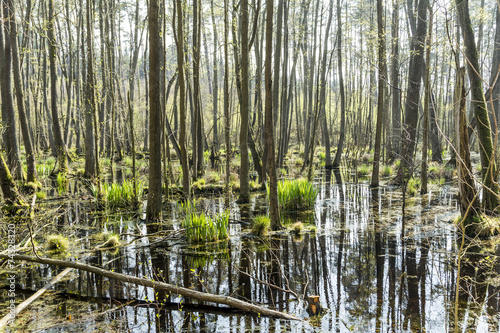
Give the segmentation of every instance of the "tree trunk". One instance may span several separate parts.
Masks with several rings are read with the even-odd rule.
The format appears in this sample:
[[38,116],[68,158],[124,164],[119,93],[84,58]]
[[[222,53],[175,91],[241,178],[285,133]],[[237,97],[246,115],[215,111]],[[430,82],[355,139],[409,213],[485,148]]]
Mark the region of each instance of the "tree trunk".
[[418,21],[416,30],[411,43],[411,54],[408,75],[408,84],[406,97],[404,125],[402,131],[402,151],[400,167],[399,166],[397,181],[399,182],[408,180],[414,168],[414,158],[416,142],[416,136],[418,120],[418,113],[419,107],[421,82],[424,60],[423,56],[426,33],[427,13],[428,0],[420,0],[418,6]]
[[146,213],[146,220],[156,220],[161,217],[162,195],[162,183],[161,179],[162,175],[161,170],[162,165],[161,156],[161,109],[160,92],[161,62],[161,45],[159,15],[159,0],[151,0],[148,9],[149,43],[150,47],[149,58],[150,67],[149,80],[150,119],[149,127],[150,137],[149,143],[150,145],[149,182],[149,189]]
[[483,93],[481,73],[480,71],[478,55],[471,23],[469,12],[468,0],[456,0],[457,10],[465,47],[465,54],[467,58],[469,77],[472,95],[471,98],[473,103],[478,132],[478,139],[480,143],[480,150],[483,186],[483,209],[489,214],[494,213],[500,202],[498,195],[499,191],[498,183],[494,179],[496,175],[496,167],[489,118]]
[[54,24],[55,20],[54,13],[54,0],[49,0],[49,15],[47,35],[48,35],[49,51],[49,55],[51,90],[51,101],[52,121],[55,144],[59,161],[59,169],[61,173],[66,173],[68,169],[67,154],[66,146],[63,140],[59,117],[58,106],[57,83],[56,62],[57,58],[56,53],[56,42],[54,32]]
[[470,157],[470,151],[468,133],[468,125],[466,113],[465,76],[465,68],[461,67],[457,73],[457,79],[455,87],[455,107],[456,139],[457,145],[456,149],[459,155],[457,159],[457,163],[459,190],[459,202],[461,215],[464,221],[472,221],[474,216],[478,215],[478,203],[476,191],[472,174],[472,169]]
[[9,12],[10,32],[10,41],[12,48],[12,53],[14,80],[19,118],[21,125],[22,135],[26,153],[27,171],[27,181],[34,183],[37,181],[35,161],[35,154],[28,122],[29,120],[27,116],[25,106],[24,89],[20,71],[19,53],[17,35],[17,30],[13,0],[7,0],[7,4]]
[[392,35],[392,63],[391,80],[392,102],[392,131],[391,140],[393,153],[393,157],[397,157],[401,153],[400,149],[401,131],[401,94],[399,86],[400,85],[399,62],[399,43],[400,45],[399,36],[399,0],[393,0]]
[[[345,122],[346,124],[345,115],[346,111],[345,102],[344,81],[343,77],[342,60],[342,32],[341,11],[340,0],[337,0],[337,14],[338,30],[337,39],[338,47],[337,45],[338,58],[337,62],[338,64],[338,68],[340,96],[340,106],[341,120],[340,127],[339,140],[335,157],[332,166],[337,169],[340,165],[340,162],[344,147],[345,135]],[[385,56],[385,41],[384,43],[384,58]],[[385,58],[384,61],[385,64]]]
[[217,55],[218,43],[218,36],[215,18],[214,11],[214,7],[213,0],[211,0],[211,14],[212,18],[214,39],[213,44],[214,44],[213,59],[213,86],[212,90],[213,118],[213,125],[212,134],[213,142],[212,144],[214,151],[218,151],[219,144],[218,131],[218,59]]
[[[181,156],[183,193],[185,199],[188,199],[190,195],[189,190],[189,172],[186,145],[186,121],[185,98],[184,62],[184,43],[183,20],[183,15],[182,0],[177,0],[174,4],[177,16],[174,15],[173,27],[174,27],[174,34],[177,50],[177,60],[179,80],[179,98],[180,120],[180,132],[179,143],[181,151]],[[150,49],[154,48],[153,47],[150,39]],[[177,24],[177,30],[175,27],[176,22]]]
[[423,129],[422,159],[421,164],[421,185],[420,194],[427,194],[427,181],[428,183],[427,167],[429,140],[429,113],[430,79],[430,55],[432,44],[433,11],[431,6],[429,9],[429,21],[428,34],[426,46],[426,65],[424,84],[425,89],[424,94],[424,106]]
[[6,2],[2,1],[2,14],[3,20],[0,24],[0,55],[0,67],[1,85],[0,85],[2,101],[1,105],[2,111],[2,120],[4,124],[4,147],[7,153],[7,159],[15,179],[23,180],[24,178],[17,135],[17,127],[12,95],[12,77],[11,73],[12,67],[12,59],[11,44],[8,31],[9,13],[9,9]]
[[272,81],[271,70],[272,48],[272,39],[273,35],[272,31],[273,23],[273,1],[266,1],[266,34],[265,57],[265,130],[266,146],[268,147],[267,156],[267,163],[269,178],[269,197],[270,211],[271,229],[276,230],[281,229],[280,215],[278,202],[277,185],[277,179],[275,159],[274,138],[273,103]]
[[382,124],[383,126],[385,93],[386,91],[385,86],[386,74],[385,37],[383,11],[384,10],[382,0],[377,0],[377,16],[378,38],[378,90],[377,113],[375,144],[373,165],[371,187],[379,187],[379,181],[380,159],[381,152]]
[[240,154],[241,158],[240,173],[240,187],[239,202],[249,202],[250,197],[249,190],[249,159],[248,148],[249,114],[249,48],[248,29],[249,25],[248,0],[242,0],[240,5],[241,7],[241,58],[241,82],[240,125],[240,131],[239,135],[240,143]]
[[84,141],[85,149],[85,168],[84,177],[93,178],[97,176],[96,163],[95,138],[93,116],[95,107],[94,82],[93,55],[93,22],[94,14],[93,7],[94,9],[93,0],[86,0],[87,8],[87,62],[87,76],[85,84],[85,109],[84,113],[85,127],[85,137]]

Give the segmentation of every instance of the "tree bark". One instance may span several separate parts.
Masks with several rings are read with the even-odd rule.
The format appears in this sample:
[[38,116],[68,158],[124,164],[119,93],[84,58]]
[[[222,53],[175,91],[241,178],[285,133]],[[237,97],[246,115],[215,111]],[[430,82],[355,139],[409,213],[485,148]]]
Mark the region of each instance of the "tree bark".
[[[183,194],[185,199],[189,199],[190,195],[189,188],[189,181],[190,183],[189,174],[188,161],[186,147],[186,121],[185,98],[184,59],[184,43],[183,20],[183,15],[182,0],[177,0],[174,4],[177,15],[174,15],[173,25],[174,29],[174,34],[177,50],[177,60],[179,80],[179,94],[180,128],[179,142],[181,153],[182,176]],[[153,47],[150,40],[150,49]],[[177,22],[177,29],[174,27]]]
[[240,154],[241,158],[240,173],[240,185],[239,202],[249,202],[250,197],[249,188],[249,159],[248,148],[249,114],[249,48],[248,31],[249,23],[248,0],[242,0],[240,5],[241,7],[241,75],[241,92],[240,115],[240,131],[239,135],[240,143]]
[[469,13],[468,0],[456,0],[458,15],[465,47],[465,55],[467,58],[469,79],[470,83],[475,116],[477,122],[478,134],[478,139],[480,143],[480,150],[483,186],[483,209],[489,214],[494,213],[500,203],[498,195],[499,191],[498,183],[495,181],[496,169],[490,124],[482,87],[482,81],[477,51]]
[[10,41],[12,54],[15,91],[16,93],[17,106],[23,139],[26,153],[27,171],[27,181],[35,183],[37,179],[35,161],[35,154],[32,141],[31,132],[28,122],[27,111],[25,107],[24,89],[20,71],[20,66],[17,33],[17,28],[15,20],[15,14],[13,0],[7,0],[7,4],[9,13],[10,31]]
[[149,189],[146,212],[146,220],[156,220],[161,217],[162,195],[162,183],[161,179],[162,175],[161,146],[161,112],[160,89],[161,65],[161,44],[159,18],[159,0],[151,0],[148,9],[149,37],[149,43],[150,47],[149,56],[150,69],[149,78],[150,121],[149,126],[150,137],[149,142],[150,146],[149,181]]
[[426,35],[427,13],[428,0],[420,0],[418,6],[418,21],[416,30],[411,43],[411,54],[408,75],[407,99],[405,105],[405,113],[404,124],[402,130],[402,151],[400,167],[399,167],[397,179],[398,182],[407,181],[414,167],[414,159],[418,118],[418,111],[420,99],[421,80],[424,60],[423,56],[425,39]]
[[[339,139],[337,150],[333,163],[333,168],[338,168],[340,164],[341,157],[343,153],[345,137],[345,125],[346,121],[345,117],[346,111],[345,101],[344,82],[342,64],[342,32],[341,11],[340,0],[337,0],[337,21],[338,25],[337,27],[338,31],[337,46],[337,55],[338,59],[337,61],[338,67],[340,98],[340,109],[341,117]],[[385,56],[385,41],[384,43],[384,58]],[[385,58],[384,61],[385,64]]]
[[57,81],[56,64],[56,45],[57,45],[54,32],[54,23],[55,19],[54,14],[54,0],[49,0],[48,4],[49,14],[49,18],[47,34],[49,46],[49,62],[50,72],[51,90],[50,88],[51,96],[51,101],[52,121],[54,137],[59,163],[59,169],[61,173],[66,173],[68,169],[67,154],[66,146],[63,140],[60,122],[58,107]]
[[1,6],[3,19],[0,23],[0,54],[0,74],[2,82],[0,86],[2,101],[1,105],[2,111],[2,120],[4,124],[4,143],[7,154],[7,160],[15,179],[24,180],[22,165],[20,158],[20,151],[18,141],[17,127],[12,95],[12,55],[10,38],[8,25],[9,19],[9,9],[5,0],[2,0]]
[[385,87],[386,73],[385,36],[385,25],[383,17],[383,9],[384,11],[382,0],[377,0],[377,12],[378,46],[378,90],[377,113],[376,131],[375,140],[374,155],[372,175],[371,187],[379,187],[379,177],[381,149],[382,129],[384,114],[385,94],[386,90]]
[[273,35],[272,31],[273,25],[273,1],[266,1],[266,34],[265,57],[265,136],[267,149],[267,163],[269,178],[269,195],[270,213],[271,227],[274,231],[282,228],[280,218],[280,214],[278,202],[276,164],[275,158],[274,139],[273,103],[272,79],[271,72],[272,50],[272,39]]
[[85,136],[84,140],[85,150],[85,168],[84,177],[93,178],[97,176],[96,162],[95,139],[94,126],[93,117],[96,105],[95,101],[94,86],[93,50],[93,22],[94,14],[93,7],[94,9],[93,0],[86,0],[87,10],[87,60],[86,62],[87,66],[85,88],[85,108],[84,115],[85,123]]
[[465,77],[465,68],[461,67],[457,73],[457,81],[455,87],[455,113],[456,139],[457,145],[456,149],[458,153],[457,164],[459,191],[459,201],[461,214],[465,221],[472,221],[473,217],[478,214],[478,203],[474,181],[472,174],[472,169],[470,157],[470,151],[468,133],[468,126],[466,112]]

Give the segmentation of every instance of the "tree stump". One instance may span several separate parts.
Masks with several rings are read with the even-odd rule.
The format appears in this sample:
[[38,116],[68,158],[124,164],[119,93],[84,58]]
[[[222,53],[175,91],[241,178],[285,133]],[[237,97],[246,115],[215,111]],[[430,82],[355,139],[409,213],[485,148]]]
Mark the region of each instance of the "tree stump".
[[308,296],[307,300],[308,302],[307,313],[312,317],[321,315],[323,311],[323,309],[320,304],[319,297],[318,295],[311,295],[313,296]]

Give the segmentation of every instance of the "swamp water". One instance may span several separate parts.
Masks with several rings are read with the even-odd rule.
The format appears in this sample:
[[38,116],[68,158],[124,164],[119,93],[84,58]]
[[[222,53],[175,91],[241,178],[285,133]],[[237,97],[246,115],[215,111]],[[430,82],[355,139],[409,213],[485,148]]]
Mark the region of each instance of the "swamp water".
[[[498,332],[500,307],[498,281],[500,246],[490,242],[487,251],[469,247],[459,261],[457,254],[461,247],[461,239],[451,221],[457,215],[456,190],[447,186],[431,186],[429,195],[408,198],[403,230],[401,190],[381,187],[376,193],[365,184],[342,183],[339,178],[321,176],[314,182],[320,191],[313,211],[308,214],[283,214],[285,220],[316,225],[317,232],[305,230],[299,237],[284,231],[262,238],[252,236],[246,224],[232,222],[230,240],[204,246],[190,246],[181,238],[134,238],[134,234],[150,234],[163,230],[180,229],[179,211],[174,202],[166,209],[166,224],[147,224],[137,217],[123,214],[106,215],[89,210],[89,202],[66,200],[60,208],[61,215],[51,222],[53,229],[70,237],[72,246],[66,261],[96,246],[91,236],[104,229],[121,235],[121,242],[128,245],[114,252],[92,252],[86,262],[125,274],[153,279],[215,294],[229,295],[295,315],[306,320],[293,322],[258,316],[155,291],[151,289],[104,278],[91,273],[75,270],[16,318],[15,325],[9,331],[32,332],[255,332],[261,331],[316,332],[454,332],[457,324],[460,332]],[[24,262],[16,271],[16,304],[20,303],[58,274],[62,268]],[[231,204],[231,219],[248,222],[254,215],[266,214],[265,197],[256,193],[248,205]],[[324,311],[320,317],[308,318],[304,296],[318,295]],[[223,197],[200,200],[197,205],[207,212],[221,212],[224,208]],[[2,304],[8,303],[7,292],[6,288],[0,290]],[[6,314],[6,307],[2,305],[0,315]]]

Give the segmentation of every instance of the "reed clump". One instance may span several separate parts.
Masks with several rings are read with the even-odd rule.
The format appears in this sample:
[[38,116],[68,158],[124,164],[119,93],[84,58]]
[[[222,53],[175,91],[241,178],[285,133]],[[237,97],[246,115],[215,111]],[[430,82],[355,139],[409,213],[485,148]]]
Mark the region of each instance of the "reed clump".
[[182,223],[182,227],[187,230],[185,232],[188,242],[193,243],[212,242],[220,240],[227,239],[229,234],[229,211],[225,211],[212,217],[204,213],[198,213],[196,210],[196,201],[186,203],[182,206],[186,215]]

